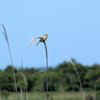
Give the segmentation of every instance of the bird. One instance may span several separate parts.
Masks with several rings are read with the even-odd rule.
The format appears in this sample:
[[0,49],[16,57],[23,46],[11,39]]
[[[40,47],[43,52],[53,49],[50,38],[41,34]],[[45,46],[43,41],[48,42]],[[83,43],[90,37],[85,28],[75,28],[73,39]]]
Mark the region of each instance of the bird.
[[37,39],[40,39],[38,43],[37,42],[36,46],[41,42],[45,42],[48,36],[48,34],[44,34],[44,36],[42,37],[36,37],[32,38],[30,42],[29,41],[28,46],[34,41]]

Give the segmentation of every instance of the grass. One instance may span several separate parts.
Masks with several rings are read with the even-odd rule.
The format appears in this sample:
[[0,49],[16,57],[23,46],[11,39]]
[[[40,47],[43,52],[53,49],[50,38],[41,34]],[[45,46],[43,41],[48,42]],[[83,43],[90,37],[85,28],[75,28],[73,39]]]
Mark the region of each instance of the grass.
[[44,43],[46,54],[46,100],[48,100],[48,52],[47,47],[45,41],[42,43]]
[[[48,100],[76,100],[81,100],[81,93],[79,92],[75,92],[75,94],[74,94],[71,92],[64,92],[63,94],[60,92],[52,92],[53,96],[53,99],[52,98],[50,94],[52,93],[48,92],[49,95]],[[29,93],[28,94],[28,100],[45,100],[45,97],[46,93],[44,92],[31,92]],[[14,93],[9,93],[11,94],[7,97],[9,98],[3,97],[2,96],[2,100],[14,100]],[[94,92],[85,92],[85,99],[83,100],[86,100],[86,96],[87,97],[91,96],[93,99]],[[22,96],[19,92],[18,96],[18,100],[22,100],[21,97],[24,98],[24,92]],[[76,96],[77,94],[77,98]],[[88,100],[90,100],[89,98]]]
[[14,89],[15,93],[17,93],[17,89],[16,78],[13,65],[13,61],[11,51],[9,41],[6,29],[4,25],[0,23],[1,27],[2,25],[3,31],[2,32],[4,36],[7,43],[8,48],[10,57],[12,68],[13,77],[14,81],[14,86],[15,84]]
[[68,56],[66,56],[70,61],[73,66],[74,71],[75,71],[78,78],[78,79],[80,86],[81,98],[81,100],[85,100],[84,99],[83,89],[80,76],[74,63]]

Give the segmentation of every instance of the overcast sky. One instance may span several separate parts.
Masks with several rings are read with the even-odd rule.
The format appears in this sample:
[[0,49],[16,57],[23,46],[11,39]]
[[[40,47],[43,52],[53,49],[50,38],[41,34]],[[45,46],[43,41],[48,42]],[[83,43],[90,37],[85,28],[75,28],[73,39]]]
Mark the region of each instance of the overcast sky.
[[[49,66],[55,67],[56,66],[64,61],[68,61],[68,59],[64,56],[67,56],[71,58],[73,58],[78,62],[84,65],[92,65],[96,63],[100,64],[100,0],[16,0],[18,1],[10,0],[2,0],[0,3],[0,23],[2,23],[5,27],[7,31],[11,50],[14,66],[18,67],[18,69],[21,65],[21,57],[23,60],[23,65],[26,69],[26,67],[32,68],[30,67],[44,67],[45,65],[45,51],[43,43],[40,43],[37,47],[36,44],[39,40],[37,40],[33,43],[30,45],[28,49],[26,47],[29,41],[34,37],[38,36],[42,36],[45,34],[49,34],[48,38],[46,42],[47,43],[48,51]],[[3,35],[1,31],[3,31],[2,27],[0,25],[0,48],[1,46],[0,53],[0,69],[6,68],[7,65],[11,64],[8,49],[7,44]]]

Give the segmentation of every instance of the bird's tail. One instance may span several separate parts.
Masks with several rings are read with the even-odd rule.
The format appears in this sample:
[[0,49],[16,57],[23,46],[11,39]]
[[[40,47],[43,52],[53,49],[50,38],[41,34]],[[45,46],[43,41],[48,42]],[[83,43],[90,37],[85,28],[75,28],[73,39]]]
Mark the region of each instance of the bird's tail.
[[40,41],[35,45],[37,46],[40,42]]

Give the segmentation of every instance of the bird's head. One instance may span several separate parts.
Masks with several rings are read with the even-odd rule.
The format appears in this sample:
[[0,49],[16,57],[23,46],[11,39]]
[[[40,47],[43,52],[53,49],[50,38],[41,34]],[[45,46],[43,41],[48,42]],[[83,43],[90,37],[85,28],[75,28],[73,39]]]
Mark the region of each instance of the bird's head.
[[48,36],[48,34],[44,34],[44,36]]

